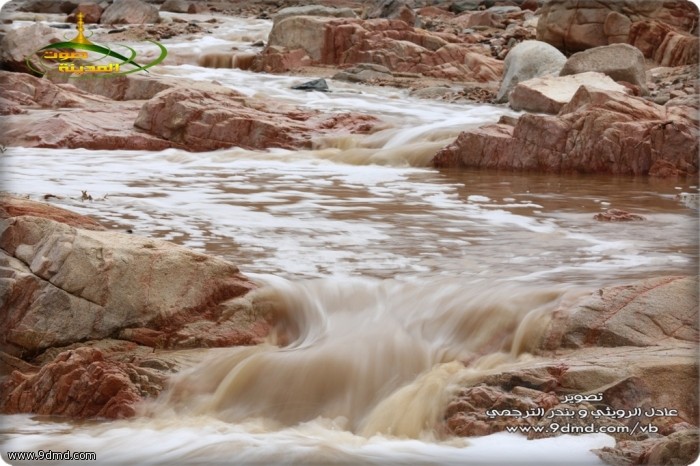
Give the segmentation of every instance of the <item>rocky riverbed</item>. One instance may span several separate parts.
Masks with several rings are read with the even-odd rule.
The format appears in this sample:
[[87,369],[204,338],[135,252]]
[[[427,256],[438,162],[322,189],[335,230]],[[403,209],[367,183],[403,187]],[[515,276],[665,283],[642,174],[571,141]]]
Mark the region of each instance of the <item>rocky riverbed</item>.
[[[99,3],[28,0],[5,4],[1,52],[3,195],[0,199],[1,411],[8,415],[3,451],[46,447],[79,450],[80,440],[115,459],[120,454],[107,445],[114,427],[128,439],[150,429],[178,440],[196,425],[214,426],[239,445],[240,461],[278,461],[277,444],[323,439],[293,456],[301,462],[465,461],[470,451],[510,463],[479,442],[493,437],[529,449],[510,436],[515,431],[543,450],[537,464],[557,462],[568,433],[587,434],[571,446],[579,464],[689,464],[698,454],[698,332],[697,227],[699,103],[697,7],[686,1],[584,3],[571,0],[320,2],[314,5],[291,1],[208,2],[117,0]],[[146,72],[104,79],[81,79],[61,73],[29,74],[24,58],[72,28],[80,11],[95,42],[128,42],[146,58],[152,51],[144,40],[159,40],[169,49],[167,60]],[[184,453],[194,461],[218,458],[201,445]],[[66,421],[63,440],[48,433],[54,418]],[[255,435],[273,446],[255,454]],[[84,432],[78,421],[98,424],[94,435]],[[417,438],[417,450],[402,444]]]

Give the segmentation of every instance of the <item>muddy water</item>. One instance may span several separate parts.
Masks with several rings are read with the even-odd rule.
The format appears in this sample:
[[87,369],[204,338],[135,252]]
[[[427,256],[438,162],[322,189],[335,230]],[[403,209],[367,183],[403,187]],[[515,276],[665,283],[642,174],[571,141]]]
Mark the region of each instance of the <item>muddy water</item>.
[[[152,464],[234,462],[238,464],[563,464],[600,464],[590,450],[615,443],[605,434],[528,441],[516,435],[503,434],[468,440],[451,438],[440,431],[440,416],[450,395],[474,374],[527,363],[533,358],[528,352],[554,311],[597,286],[669,273],[694,273],[697,268],[697,186],[694,182],[585,176],[550,176],[473,171],[440,171],[428,167],[431,155],[466,127],[495,121],[508,111],[499,107],[459,105],[412,99],[403,91],[331,82],[332,93],[299,93],[288,88],[302,79],[184,65],[159,67],[157,73],[219,82],[253,97],[325,111],[359,111],[379,116],[384,123],[373,135],[317,139],[310,151],[248,151],[236,149],[194,154],[173,150],[154,153],[10,148],[3,157],[3,188],[38,200],[48,194],[52,203],[96,217],[113,229],[165,239],[229,259],[262,284],[287,312],[267,344],[254,348],[217,349],[203,352],[201,362],[174,378],[172,388],[158,400],[142,407],[141,417],[128,421],[76,424],[25,416],[3,417],[3,450],[97,451],[100,464]],[[593,221],[593,215],[609,208],[621,208],[647,217],[643,222],[612,224]],[[264,24],[255,24],[243,34],[194,40],[191,45],[203,48],[257,38]],[[84,190],[93,200],[81,200]]]

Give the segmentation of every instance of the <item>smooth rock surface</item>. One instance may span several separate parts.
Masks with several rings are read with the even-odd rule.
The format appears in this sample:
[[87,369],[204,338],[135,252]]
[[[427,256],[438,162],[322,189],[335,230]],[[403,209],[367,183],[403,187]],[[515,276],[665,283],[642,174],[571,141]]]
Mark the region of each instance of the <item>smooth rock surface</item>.
[[560,73],[560,76],[573,75],[588,72],[596,72],[605,74],[614,80],[627,82],[637,86],[641,89],[643,94],[648,94],[646,83],[645,63],[644,56],[638,48],[625,44],[615,44],[606,46],[597,47],[573,54],[566,62]]
[[5,34],[0,42],[0,61],[3,70],[13,71],[25,73],[30,73],[25,61],[26,57],[30,56],[39,49],[51,43],[62,41],[62,32],[58,30],[41,23],[38,23],[11,30]]
[[665,277],[660,279],[650,279],[631,285],[603,289],[567,314],[561,314],[553,322],[545,339],[544,348],[566,347],[571,348],[587,347],[636,346],[651,346],[671,343],[676,340],[690,343],[698,341],[698,279],[682,277]]
[[53,346],[69,344],[81,340],[106,337],[125,327],[170,325],[191,322],[223,301],[250,291],[254,286],[242,276],[234,265],[219,259],[196,253],[164,241],[117,233],[79,229],[44,218],[22,216],[0,220],[0,247],[4,252],[2,285],[6,293],[1,306],[2,349],[11,354],[31,353]]
[[497,102],[503,103],[508,101],[508,96],[518,83],[537,77],[552,75],[558,75],[566,61],[566,57],[555,48],[546,43],[537,41],[525,41],[512,48],[504,60],[504,75],[496,98]]
[[509,105],[515,110],[522,110],[530,112],[557,114],[565,104],[571,100],[578,89],[582,86],[610,91],[625,92],[626,88],[602,73],[592,72],[583,73],[565,76],[549,76],[534,78],[520,83],[514,87],[509,96]]

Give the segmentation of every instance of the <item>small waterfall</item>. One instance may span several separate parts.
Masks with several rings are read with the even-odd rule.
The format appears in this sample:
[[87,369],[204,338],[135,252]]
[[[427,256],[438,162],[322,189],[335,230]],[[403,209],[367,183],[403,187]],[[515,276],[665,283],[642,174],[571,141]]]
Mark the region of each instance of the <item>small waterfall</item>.
[[484,370],[518,361],[521,355],[536,347],[553,311],[574,291],[558,287],[517,286],[512,284],[471,285],[455,279],[414,282],[353,278],[343,279],[331,278],[291,282],[277,277],[267,277],[268,287],[262,291],[275,296],[277,324],[268,344],[251,348],[234,348],[217,351],[199,365],[175,377],[169,392],[146,410],[153,414],[168,409],[189,414],[212,416],[228,422],[238,423],[261,417],[288,427],[319,418],[338,419],[351,432],[369,436],[379,433],[414,437],[431,436],[448,401],[447,384],[465,366]]

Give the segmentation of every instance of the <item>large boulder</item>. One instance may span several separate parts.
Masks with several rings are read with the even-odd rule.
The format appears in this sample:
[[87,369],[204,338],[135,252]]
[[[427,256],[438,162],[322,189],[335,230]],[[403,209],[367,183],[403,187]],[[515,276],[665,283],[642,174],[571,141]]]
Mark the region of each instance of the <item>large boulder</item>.
[[606,447],[593,451],[607,464],[614,466],[655,465],[689,465],[697,463],[700,441],[700,431],[696,428],[687,428],[673,433],[665,437],[650,438],[642,441],[634,441],[630,440],[617,442],[614,447]]
[[150,382],[154,375],[148,369],[138,368],[131,364],[106,360],[102,352],[94,348],[84,347],[62,353],[53,361],[45,365],[35,374],[23,374],[16,371],[0,387],[0,394],[4,395],[0,408],[4,414],[29,413],[64,416],[76,419],[95,417],[112,419],[130,417],[135,414],[134,404],[142,400],[143,392],[163,389],[164,379],[157,383]]
[[666,277],[655,279],[651,279],[629,285],[603,289],[567,312],[559,314],[552,323],[543,343],[543,348],[552,349],[563,347],[574,348],[595,346],[600,347],[627,346],[650,346],[666,344],[675,340],[692,343],[698,341],[700,335],[698,331],[698,280],[687,277]]
[[179,13],[188,13],[190,6],[190,2],[186,0],[166,0],[160,7],[160,11],[163,11]]
[[289,16],[275,22],[268,38],[268,46],[281,46],[291,50],[298,49],[303,49],[310,58],[317,61],[321,60],[325,41],[325,25],[332,18],[328,18],[311,16]]
[[500,103],[507,102],[509,94],[518,83],[537,77],[552,75],[558,75],[566,62],[566,57],[557,49],[546,43],[538,41],[524,41],[510,50],[504,61],[504,75],[496,99]]
[[253,289],[253,285],[230,263],[162,241],[118,233],[80,229],[45,218],[20,216],[0,220],[0,248],[2,275],[1,279],[0,320],[2,350],[12,354],[35,354],[43,349],[89,339],[104,338],[128,327],[148,327],[159,329],[181,326],[200,318],[223,301],[243,294]]
[[[463,436],[479,436],[519,427],[529,430],[528,438],[538,438],[562,434],[549,428],[553,422],[570,426],[617,429],[610,433],[619,441],[615,448],[605,448],[597,454],[615,464],[689,464],[675,460],[692,458],[689,453],[698,449],[689,441],[697,437],[698,399],[698,365],[697,358],[698,322],[697,277],[676,277],[672,276],[643,280],[626,285],[600,289],[570,305],[562,306],[550,315],[539,315],[538,320],[551,319],[540,335],[531,330],[528,341],[535,344],[531,356],[516,363],[493,367],[488,370],[474,370],[467,361],[465,370],[456,372],[449,381],[462,389],[454,390],[444,415],[445,426],[449,432]],[[586,395],[592,395],[596,401],[585,400]],[[570,409],[575,413],[573,418],[567,413]],[[630,462],[618,462],[626,457]]]
[[25,2],[18,8],[19,11],[23,11],[37,13],[68,14],[77,8],[80,2],[77,0],[32,0]]
[[643,54],[638,48],[625,44],[614,44],[606,46],[597,47],[573,54],[566,62],[560,73],[560,76],[574,75],[579,73],[592,72],[602,73],[617,81],[624,81],[639,87],[643,94],[647,94],[645,62]]
[[655,20],[682,31],[690,32],[697,23],[698,9],[691,1],[682,0],[669,2],[662,0],[648,0],[643,2],[632,0],[613,2],[601,2],[590,0],[551,0],[542,6],[537,30],[538,38],[568,51],[578,51],[593,47],[627,41],[630,27],[635,22]]
[[100,22],[103,24],[147,24],[156,23],[160,20],[158,10],[155,6],[145,3],[140,0],[115,0],[112,4],[103,11]]
[[337,17],[356,18],[357,16],[353,10],[349,8],[339,8],[320,5],[305,5],[301,6],[287,7],[280,10],[273,16],[273,23],[275,24],[289,17],[296,16]]
[[[137,102],[113,102],[103,97],[85,92],[67,84],[55,84],[47,79],[41,79],[25,74],[0,71],[0,87],[2,94],[3,112],[14,115],[3,121],[3,144],[27,147],[58,147],[104,149],[161,150],[171,146],[170,142],[137,131],[132,127],[141,105]],[[104,91],[119,88],[123,90],[132,89],[122,84],[130,79],[115,78],[104,80],[87,79],[77,80],[76,84],[91,84]],[[55,112],[59,108],[72,108],[70,112]],[[138,89],[151,88],[146,83]]]
[[695,34],[677,30],[665,23],[657,21],[641,21],[633,24],[630,29],[628,42],[642,51],[645,57],[652,59],[661,66],[678,66],[698,63],[698,55],[700,47],[700,38]]
[[567,76],[548,76],[531,79],[520,83],[514,88],[509,97],[509,105],[515,110],[522,110],[533,112],[557,114],[562,107],[570,101],[581,85],[602,90],[625,92],[626,88],[602,73],[586,72]]
[[310,146],[311,135],[336,131],[349,132],[370,132],[378,121],[374,117],[360,114],[323,115],[318,112],[303,112],[293,107],[286,108],[279,106],[273,109],[254,101],[249,101],[237,92],[222,86],[207,86],[201,85],[190,88],[179,87],[161,92],[144,104],[134,124],[138,128],[192,151],[202,151],[233,147],[252,149],[264,149],[272,147],[293,148]]
[[502,62],[489,56],[484,48],[478,45],[459,43],[456,37],[446,34],[436,34],[412,27],[402,20],[378,19],[362,20],[296,16],[287,18],[275,24],[270,34],[268,48],[255,60],[251,69],[256,71],[277,72],[288,71],[296,67],[315,64],[339,66],[362,64],[381,65],[393,72],[412,73],[443,79],[485,82],[499,79],[502,71]]
[[581,86],[571,101],[562,108],[558,116],[528,114],[521,116],[513,126],[506,124],[492,124],[461,133],[455,142],[442,149],[433,160],[435,167],[458,166],[561,173],[567,172],[620,174],[694,176],[698,171],[698,127],[692,116],[698,113],[693,109],[682,106],[667,108],[624,93],[598,90]]
[[0,66],[4,70],[28,73],[33,72],[26,66],[26,58],[30,56],[43,47],[51,43],[62,41],[62,32],[58,30],[40,23],[28,26],[12,29],[3,36],[0,42]]
[[77,17],[79,13],[83,13],[83,22],[88,24],[99,23],[103,10],[103,9],[99,4],[95,3],[80,3],[77,8],[73,10],[66,20],[68,22],[77,23]]

